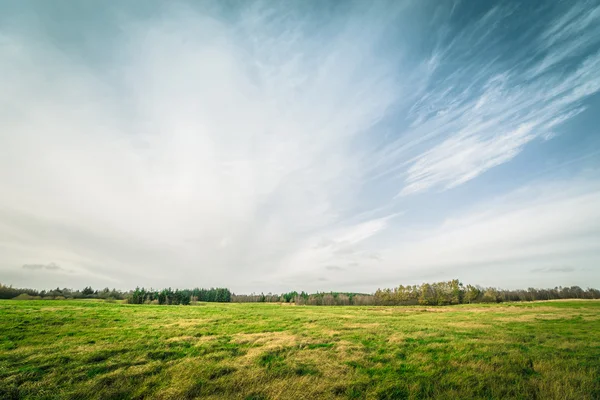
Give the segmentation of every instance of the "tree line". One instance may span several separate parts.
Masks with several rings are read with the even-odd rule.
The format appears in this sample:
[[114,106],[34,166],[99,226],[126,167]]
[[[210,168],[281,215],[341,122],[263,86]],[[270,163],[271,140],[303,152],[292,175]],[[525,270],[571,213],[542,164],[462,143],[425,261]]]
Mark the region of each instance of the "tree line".
[[133,304],[148,304],[171,305],[188,305],[197,302],[231,302],[232,295],[229,289],[225,288],[219,288],[203,289],[199,288],[178,290],[180,289],[173,290],[170,288],[158,291],[152,289],[148,290],[137,287],[130,295],[126,297],[127,302]]
[[95,290],[90,287],[86,287],[80,290],[76,290],[67,288],[59,288],[47,290],[42,290],[23,288],[16,288],[0,283],[0,299],[12,299],[19,296],[22,298],[59,300],[66,299],[74,299],[93,298],[111,300],[124,300],[128,293],[115,289],[106,288],[99,290]]
[[95,290],[88,286],[80,290],[75,290],[67,288],[59,288],[48,290],[41,290],[22,288],[15,288],[11,286],[4,285],[0,283],[0,299],[12,299],[16,298],[33,300],[38,299],[56,300],[69,299],[91,299],[122,300],[127,303],[132,304],[188,305],[198,301],[205,302],[231,302],[231,290],[224,288],[214,288],[206,289],[202,288],[186,289],[174,289],[169,288],[160,290],[141,288],[137,287],[133,290],[127,291],[106,288],[99,290]]
[[600,299],[600,290],[591,288],[583,289],[578,286],[538,289],[534,288],[509,290],[475,285],[464,285],[457,279],[432,283],[424,283],[420,285],[401,285],[395,288],[379,289],[373,294],[338,292],[325,292],[310,294],[303,292],[292,292],[281,294],[269,294],[232,295],[232,302],[260,302],[293,303],[297,305],[443,305],[481,303],[497,303],[509,301],[524,301],[570,299]]
[[260,302],[273,303],[293,303],[297,305],[366,305],[373,304],[374,295],[348,292],[319,292],[311,294],[303,291],[299,293],[295,291],[281,294],[268,294],[232,295],[232,302],[245,303],[256,303]]
[[0,299],[75,299],[92,298],[110,300],[121,300],[130,304],[187,305],[199,302],[271,303],[287,303],[299,305],[331,306],[362,305],[443,305],[480,303],[497,303],[509,301],[522,301],[572,299],[600,299],[600,290],[591,288],[583,289],[578,286],[538,289],[534,288],[509,290],[475,285],[463,285],[458,279],[454,280],[405,286],[401,285],[393,288],[379,289],[371,294],[344,292],[322,292],[312,293],[292,291],[280,294],[235,294],[226,288],[164,289],[160,290],[140,288],[128,291],[107,288],[95,290],[88,286],[80,290],[60,289],[43,290],[16,288],[0,284]]
[[592,288],[583,289],[578,286],[538,289],[534,288],[509,290],[490,287],[482,287],[478,285],[464,285],[456,279],[454,280],[429,284],[402,286],[392,289],[378,290],[375,294],[379,304],[412,304],[441,305],[473,303],[497,303],[509,301],[525,301],[571,299],[600,299],[600,290]]

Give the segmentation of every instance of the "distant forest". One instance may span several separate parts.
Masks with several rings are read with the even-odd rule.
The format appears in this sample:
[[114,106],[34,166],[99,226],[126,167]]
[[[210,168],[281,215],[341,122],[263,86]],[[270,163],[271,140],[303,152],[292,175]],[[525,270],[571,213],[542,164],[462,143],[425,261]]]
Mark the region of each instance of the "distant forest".
[[64,289],[41,290],[17,288],[0,284],[0,299],[21,299],[26,300],[45,299],[50,300],[73,299],[103,299],[111,301],[119,300],[131,304],[187,305],[199,302],[269,303],[293,303],[297,305],[442,305],[478,303],[497,303],[509,301],[523,301],[569,299],[600,299],[600,290],[591,288],[583,289],[578,286],[537,289],[533,288],[510,290],[472,285],[463,285],[460,281],[455,280],[415,285],[400,286],[389,289],[379,289],[373,294],[338,292],[325,292],[309,293],[296,291],[280,294],[265,293],[245,295],[234,294],[228,288],[194,289],[165,289],[159,290],[140,288],[128,291],[107,288],[97,291],[88,286],[81,290]]

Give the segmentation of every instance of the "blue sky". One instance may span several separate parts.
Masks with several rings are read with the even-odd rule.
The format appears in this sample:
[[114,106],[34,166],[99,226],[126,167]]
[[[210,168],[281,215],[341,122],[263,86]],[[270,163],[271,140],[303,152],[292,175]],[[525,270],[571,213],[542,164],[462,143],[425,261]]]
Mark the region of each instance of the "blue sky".
[[29,287],[228,286],[237,292],[300,290],[362,290],[459,277],[463,282],[504,287],[600,286],[600,1],[515,2],[410,0],[365,2],[279,1],[130,2],[8,1],[0,6],[0,282]]

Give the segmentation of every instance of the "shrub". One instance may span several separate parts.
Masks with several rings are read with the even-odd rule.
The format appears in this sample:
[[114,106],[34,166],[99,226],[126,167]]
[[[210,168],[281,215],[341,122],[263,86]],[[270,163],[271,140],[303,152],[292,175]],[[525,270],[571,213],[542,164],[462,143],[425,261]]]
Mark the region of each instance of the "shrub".
[[12,299],[15,300],[38,300],[42,298],[39,296],[32,296],[26,293],[22,293]]

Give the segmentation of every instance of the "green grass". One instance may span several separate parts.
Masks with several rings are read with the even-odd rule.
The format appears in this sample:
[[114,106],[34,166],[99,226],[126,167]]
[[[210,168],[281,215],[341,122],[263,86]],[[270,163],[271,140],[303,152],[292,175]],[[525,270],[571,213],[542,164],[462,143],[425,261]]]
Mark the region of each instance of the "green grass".
[[600,301],[570,301],[437,307],[316,307],[267,304],[203,304],[196,306],[163,306],[133,305],[87,301],[0,301],[0,399],[24,398],[39,399],[119,399],[142,398],[175,399],[308,399],[327,398],[350,399],[419,399],[432,398],[455,399],[600,399]]

